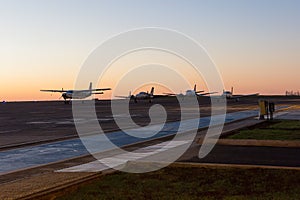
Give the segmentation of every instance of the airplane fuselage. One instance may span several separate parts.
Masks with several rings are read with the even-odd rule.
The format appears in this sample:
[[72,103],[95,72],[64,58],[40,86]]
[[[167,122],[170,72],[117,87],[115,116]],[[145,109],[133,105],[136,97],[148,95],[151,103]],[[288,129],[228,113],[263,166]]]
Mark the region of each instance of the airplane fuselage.
[[234,98],[233,97],[233,96],[231,92],[229,91],[224,91],[222,95],[223,96],[224,96],[228,99]]
[[141,92],[136,95],[135,96],[136,99],[147,99],[151,98],[149,93],[143,92]]
[[187,90],[185,96],[197,96],[196,92],[193,90]]
[[68,99],[83,99],[88,97],[92,95],[92,92],[90,91],[75,91],[72,90],[68,91],[62,94],[62,96],[65,100]]

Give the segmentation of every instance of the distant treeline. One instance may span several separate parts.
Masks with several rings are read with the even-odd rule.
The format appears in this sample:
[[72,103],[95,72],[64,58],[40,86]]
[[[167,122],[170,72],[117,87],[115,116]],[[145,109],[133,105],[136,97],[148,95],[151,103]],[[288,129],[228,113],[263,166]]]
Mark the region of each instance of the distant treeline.
[[300,96],[300,92],[298,91],[294,91],[296,92],[292,91],[286,91],[286,96]]

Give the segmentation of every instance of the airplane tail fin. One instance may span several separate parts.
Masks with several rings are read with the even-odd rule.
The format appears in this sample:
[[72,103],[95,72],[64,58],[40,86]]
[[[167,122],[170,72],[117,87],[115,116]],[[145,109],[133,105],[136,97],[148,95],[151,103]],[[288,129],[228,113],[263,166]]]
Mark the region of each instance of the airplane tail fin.
[[150,92],[150,96],[151,94],[153,97],[154,91],[154,87],[152,87]]
[[196,83],[194,86],[194,90],[196,93]]
[[233,87],[231,87],[231,93],[233,96]]

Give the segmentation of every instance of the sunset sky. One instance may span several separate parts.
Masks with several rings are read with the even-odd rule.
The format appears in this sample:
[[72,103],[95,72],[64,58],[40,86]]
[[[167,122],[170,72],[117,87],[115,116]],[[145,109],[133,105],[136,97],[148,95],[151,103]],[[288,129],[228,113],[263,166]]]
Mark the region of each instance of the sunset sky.
[[[12,101],[58,99],[60,94],[40,93],[39,89],[72,89],[80,68],[91,52],[103,42],[115,35],[128,30],[145,27],[158,27],[176,30],[187,35],[195,40],[204,47],[219,70],[227,90],[233,85],[236,93],[284,94],[286,90],[300,91],[300,0],[192,0],[188,1],[180,0],[109,0],[105,1],[93,0],[0,0],[0,66],[1,70],[0,81],[0,100]],[[114,87],[114,82],[117,76],[115,72],[111,72],[105,84],[97,87]],[[203,81],[191,76],[188,81],[192,87],[195,82],[200,89],[205,87]],[[189,87],[179,84],[174,86],[174,92],[184,92]],[[118,90],[118,95],[128,95],[128,88],[123,87]],[[168,78],[169,73],[161,71],[156,75]],[[134,77],[143,78],[146,74],[137,71]],[[125,61],[121,59],[116,63],[116,67],[125,65]],[[180,61],[168,60],[175,65],[179,65]],[[134,56],[123,59],[133,59],[128,63],[135,63]],[[105,95],[98,98],[109,98],[110,92]],[[162,88],[156,92],[163,92]],[[184,69],[184,63],[180,66]],[[150,89],[149,85],[144,86]]]

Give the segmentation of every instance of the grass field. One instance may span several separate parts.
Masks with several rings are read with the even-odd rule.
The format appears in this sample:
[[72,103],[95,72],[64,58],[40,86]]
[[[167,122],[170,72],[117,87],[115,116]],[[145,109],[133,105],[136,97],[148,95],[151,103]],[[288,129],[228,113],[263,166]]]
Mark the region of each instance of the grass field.
[[265,123],[264,124],[263,126],[259,125],[258,127],[244,129],[234,134],[227,137],[227,138],[232,139],[247,139],[268,140],[300,140],[300,121],[288,120],[282,120],[278,121],[274,121]]
[[168,167],[155,172],[140,174],[132,174],[120,172],[105,176],[87,185],[81,187],[77,190],[57,199],[63,200],[95,199],[300,199],[300,171],[291,170],[263,169],[215,168],[195,167]]

